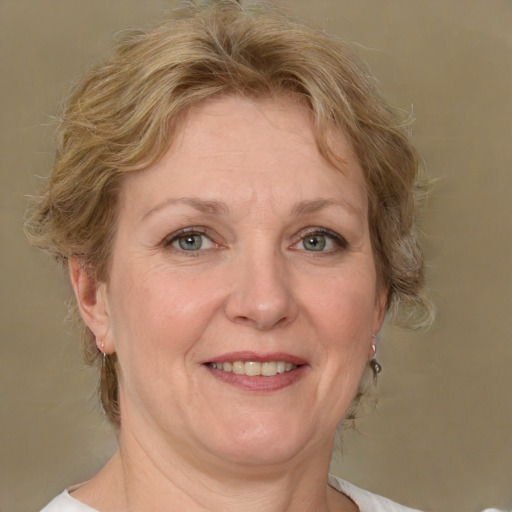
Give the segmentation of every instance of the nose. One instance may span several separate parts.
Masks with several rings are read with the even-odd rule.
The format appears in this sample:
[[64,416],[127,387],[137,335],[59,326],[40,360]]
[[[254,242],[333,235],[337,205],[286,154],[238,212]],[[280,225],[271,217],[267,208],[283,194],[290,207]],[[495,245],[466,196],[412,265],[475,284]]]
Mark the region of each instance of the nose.
[[225,313],[232,322],[248,326],[263,331],[286,325],[293,321],[296,317],[298,312],[298,305],[293,292],[292,279],[286,267],[286,262],[272,251],[263,254],[261,250],[256,254],[239,257],[231,276],[231,280],[233,284],[225,305]]

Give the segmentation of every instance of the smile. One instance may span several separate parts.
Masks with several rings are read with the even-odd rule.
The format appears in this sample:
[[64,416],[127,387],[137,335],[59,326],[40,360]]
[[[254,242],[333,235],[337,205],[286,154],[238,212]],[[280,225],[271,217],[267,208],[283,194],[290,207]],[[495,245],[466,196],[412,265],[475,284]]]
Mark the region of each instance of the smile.
[[215,362],[207,363],[207,367],[225,372],[231,372],[238,375],[255,376],[263,376],[270,377],[292,371],[297,369],[299,366],[290,362],[280,361],[268,361],[264,362],[252,361],[236,361],[232,362]]

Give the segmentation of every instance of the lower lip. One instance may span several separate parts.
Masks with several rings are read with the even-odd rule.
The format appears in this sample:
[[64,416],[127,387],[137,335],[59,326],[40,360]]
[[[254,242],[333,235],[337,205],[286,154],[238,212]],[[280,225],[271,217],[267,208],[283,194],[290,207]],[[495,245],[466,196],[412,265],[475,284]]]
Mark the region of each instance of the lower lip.
[[215,369],[204,366],[210,374],[219,380],[245,391],[267,393],[280,390],[290,386],[296,383],[306,375],[308,369],[308,365],[302,365],[294,370],[271,376],[249,376]]

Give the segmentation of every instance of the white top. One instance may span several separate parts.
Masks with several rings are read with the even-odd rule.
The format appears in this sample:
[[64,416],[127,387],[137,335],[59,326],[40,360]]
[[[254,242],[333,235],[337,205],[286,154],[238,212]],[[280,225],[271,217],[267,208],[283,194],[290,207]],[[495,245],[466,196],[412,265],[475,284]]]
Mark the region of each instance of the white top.
[[[359,508],[360,512],[421,512],[416,509],[412,509],[395,503],[388,499],[365,490],[361,489],[350,483],[331,475],[329,478],[329,485],[335,489],[351,498]],[[51,502],[39,512],[98,512],[98,511],[82,503],[71,496],[67,490],[51,501]],[[496,509],[487,509],[482,512],[501,512]]]
[[[415,509],[404,507],[382,497],[361,489],[345,481],[333,476],[329,476],[329,485],[335,489],[343,493],[352,499],[356,503],[359,508],[360,512],[420,512]],[[98,511],[80,502],[71,496],[67,490],[65,490],[40,512],[98,512]]]

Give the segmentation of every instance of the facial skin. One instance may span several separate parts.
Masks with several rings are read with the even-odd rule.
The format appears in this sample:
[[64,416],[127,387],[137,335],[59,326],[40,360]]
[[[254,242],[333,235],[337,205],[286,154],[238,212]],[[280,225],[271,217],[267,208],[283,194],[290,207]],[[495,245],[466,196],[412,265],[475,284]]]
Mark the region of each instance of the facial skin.
[[[347,139],[337,132],[336,150],[346,162],[342,173],[321,156],[314,141],[312,116],[292,98],[256,101],[228,95],[192,107],[165,157],[150,169],[127,176],[122,187],[117,231],[112,253],[110,277],[88,299],[80,290],[80,275],[71,273],[84,318],[107,353],[117,353],[120,368],[121,446],[137,443],[157,461],[171,454],[201,468],[227,472],[235,468],[243,474],[256,474],[259,468],[287,468],[309,460],[328,462],[334,433],[351,404],[371,352],[371,336],[379,330],[384,316],[385,293],[378,288],[369,234],[366,193],[362,172]],[[296,370],[273,376],[246,377],[213,368],[206,363],[239,360],[258,361],[271,359],[300,364]]]

